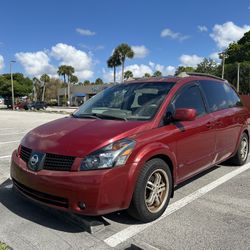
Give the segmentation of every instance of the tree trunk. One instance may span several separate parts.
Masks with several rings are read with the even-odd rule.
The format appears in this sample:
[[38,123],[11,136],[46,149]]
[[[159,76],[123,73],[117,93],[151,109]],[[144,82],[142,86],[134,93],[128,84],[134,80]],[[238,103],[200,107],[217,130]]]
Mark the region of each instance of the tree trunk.
[[116,66],[114,66],[114,84],[116,84]]
[[68,106],[72,105],[71,104],[70,93],[70,77],[68,74]]
[[37,101],[37,93],[35,84],[33,81],[33,100],[36,101]]
[[122,61],[122,79],[121,81],[123,84],[124,80],[124,61]]
[[44,82],[42,96],[42,101],[44,101],[45,95],[45,86],[46,82]]

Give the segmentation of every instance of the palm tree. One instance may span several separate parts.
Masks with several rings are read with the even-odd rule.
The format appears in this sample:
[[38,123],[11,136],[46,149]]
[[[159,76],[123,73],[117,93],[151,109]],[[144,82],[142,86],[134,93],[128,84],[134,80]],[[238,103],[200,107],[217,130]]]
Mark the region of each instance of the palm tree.
[[145,73],[144,76],[146,78],[148,78],[152,76],[148,73]]
[[74,75],[71,75],[70,78],[70,83],[76,84],[77,82],[78,84],[78,77]]
[[114,78],[114,85],[116,82],[116,67],[121,65],[121,63],[118,53],[114,52],[112,56],[110,56],[110,57],[107,61],[107,65],[109,68],[113,68],[114,72],[113,74]]
[[64,82],[66,85],[66,77],[67,65],[63,65],[59,66],[59,67],[57,72],[59,76],[63,76]]
[[122,83],[124,80],[124,67],[126,58],[133,58],[134,56],[134,52],[130,46],[127,44],[123,43],[121,44],[116,48],[114,53],[118,53],[121,63],[122,67]]
[[39,91],[40,85],[40,80],[36,77],[35,77],[32,79],[33,83],[33,100],[36,101],[37,101],[37,91],[38,93],[37,88]]
[[43,102],[45,97],[45,93],[46,83],[48,83],[50,81],[50,77],[46,74],[43,74],[40,78],[40,79],[43,83],[42,99]]
[[162,76],[162,72],[158,70],[154,72],[153,76],[157,77],[161,77]]
[[133,78],[133,75],[132,71],[128,70],[124,73],[124,79],[128,80],[129,78]]
[[66,84],[66,75],[68,79],[68,105],[70,105],[70,99],[71,101],[70,94],[70,78],[73,74],[75,71],[73,67],[68,65],[62,65],[59,67],[57,72],[60,77],[62,75],[64,79],[64,83]]

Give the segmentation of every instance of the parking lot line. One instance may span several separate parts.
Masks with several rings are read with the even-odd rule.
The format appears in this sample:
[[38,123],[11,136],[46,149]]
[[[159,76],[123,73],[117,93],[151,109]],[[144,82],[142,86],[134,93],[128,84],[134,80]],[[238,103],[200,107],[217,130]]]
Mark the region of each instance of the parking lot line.
[[11,156],[12,155],[8,155],[4,156],[0,156],[0,159],[10,158]]
[[25,131],[21,132],[9,133],[6,133],[0,134],[0,136],[3,135],[1,136],[6,135],[11,135],[24,134],[28,132],[29,131]]
[[13,143],[20,142],[20,140],[14,140],[16,141],[12,141],[0,142],[0,145],[5,144]]
[[121,243],[122,243],[134,236],[163,219],[173,213],[184,207],[190,203],[201,197],[210,191],[221,185],[236,176],[249,169],[250,169],[250,163],[238,168],[214,181],[207,185],[199,189],[183,198],[168,206],[168,207],[162,216],[158,219],[152,222],[145,224],[143,224],[133,225],[126,228],[105,239],[104,242],[110,246],[115,247]]

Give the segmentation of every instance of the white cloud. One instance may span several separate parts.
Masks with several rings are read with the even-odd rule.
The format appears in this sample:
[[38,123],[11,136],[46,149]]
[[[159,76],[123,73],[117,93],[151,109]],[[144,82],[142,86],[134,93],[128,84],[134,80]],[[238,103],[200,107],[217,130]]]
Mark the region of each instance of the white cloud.
[[194,54],[193,55],[189,55],[183,54],[185,55],[181,55],[179,59],[181,63],[181,65],[186,66],[196,67],[198,63],[199,64],[201,61],[202,63],[203,57],[200,57]]
[[133,49],[135,56],[134,54],[134,58],[143,58],[147,56],[149,52],[149,50],[143,45],[139,46],[132,46],[132,51]]
[[20,52],[15,54],[16,59],[17,59],[24,68],[26,73],[29,75],[34,76],[38,76],[44,74],[44,73],[52,75],[56,74],[56,68],[52,65],[50,63],[50,59],[47,54],[43,51],[40,51],[36,52]]
[[178,41],[183,41],[189,38],[189,36],[185,35],[180,34],[182,33],[175,32],[168,28],[167,28],[161,31],[161,37],[169,37],[173,39],[180,40]]
[[201,32],[207,32],[208,30],[208,28],[206,26],[202,25],[198,25],[198,30]]
[[[125,71],[129,70],[132,71],[134,77],[143,77],[145,73],[150,73],[148,74],[153,75],[154,72],[158,70],[162,72],[163,75],[172,75],[175,73],[175,69],[177,69],[173,66],[166,66],[154,63],[155,62],[149,62],[148,65],[144,64],[137,64],[129,65],[125,67]],[[105,71],[107,70],[103,69],[103,77],[105,81],[113,81],[113,70]],[[119,82],[121,79],[121,68],[117,73],[117,81]]]
[[210,53],[209,58],[210,58],[216,62],[216,63],[220,63],[221,62],[221,58],[220,60],[218,53],[219,55],[219,52],[215,52],[211,54]]
[[[88,54],[82,50],[78,50],[74,47],[63,43],[58,43],[49,50],[40,51],[34,52],[20,52],[15,54],[16,58],[24,68],[25,72],[30,76],[36,76],[38,77],[45,73],[53,77],[57,77],[57,72],[58,66],[63,64],[72,66],[75,70],[75,75],[81,80],[91,78],[93,75],[92,66],[93,64],[91,55]],[[56,65],[52,65],[50,62],[52,58],[58,61]]]
[[0,69],[1,71],[4,67],[4,59],[2,55],[0,55]]
[[213,27],[213,31],[210,35],[210,36],[216,43],[219,49],[225,49],[229,44],[238,40],[244,35],[244,33],[250,30],[250,26],[249,25],[245,25],[241,27],[236,25],[232,22],[227,22],[221,25],[217,24]]
[[77,28],[76,31],[77,32],[82,35],[85,36],[94,36],[96,33],[87,29]]
[[78,50],[74,47],[73,46],[61,43],[59,43],[52,47],[51,52],[51,56],[60,61],[60,65],[71,65],[75,70],[75,75],[77,75],[79,79],[85,79],[89,78],[93,76],[93,71],[91,70],[92,66],[92,59],[90,55],[85,52],[81,50]]

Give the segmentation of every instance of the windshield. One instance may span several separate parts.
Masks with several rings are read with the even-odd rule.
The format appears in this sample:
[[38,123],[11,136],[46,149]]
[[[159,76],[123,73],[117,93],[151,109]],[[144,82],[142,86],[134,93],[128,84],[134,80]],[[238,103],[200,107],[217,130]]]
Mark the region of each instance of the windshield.
[[84,104],[75,112],[74,111],[73,117],[80,118],[113,119],[130,120],[149,120],[154,117],[164,99],[169,92],[174,83],[164,82],[153,82],[149,83],[131,83],[127,84],[125,83],[113,86],[101,92],[89,100]]

